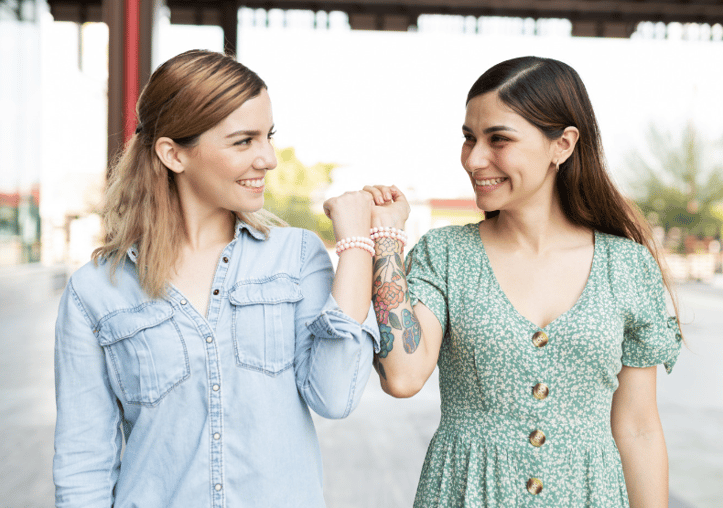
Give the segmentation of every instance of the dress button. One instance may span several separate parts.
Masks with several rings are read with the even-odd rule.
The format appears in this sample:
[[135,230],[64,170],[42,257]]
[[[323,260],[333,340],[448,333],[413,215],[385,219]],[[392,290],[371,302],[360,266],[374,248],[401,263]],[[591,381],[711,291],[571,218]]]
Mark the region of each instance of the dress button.
[[220,387],[218,384],[214,384],[212,387],[213,391],[219,391]]
[[213,292],[213,295],[217,295],[219,294],[219,290],[217,289],[216,288]]
[[539,348],[544,347],[548,342],[548,336],[542,331],[538,331],[533,334],[532,339],[533,345]]
[[532,445],[536,447],[542,446],[545,442],[546,438],[544,433],[540,430],[534,430],[529,436],[529,440]]
[[220,491],[222,489],[222,485],[220,484],[216,484],[214,487],[216,491]]
[[549,388],[546,384],[542,383],[537,383],[532,389],[532,394],[536,399],[541,400],[545,399],[549,393]]
[[224,257],[222,258],[224,263],[228,263],[229,259],[228,257]]
[[528,480],[527,485],[527,489],[531,494],[536,495],[541,492],[543,488],[543,484],[541,480],[533,477]]
[[213,437],[215,440],[219,440],[221,436],[220,433],[215,433],[213,436]]
[[184,299],[182,299],[181,301],[180,299],[180,304],[182,305],[186,305],[187,303],[188,302]]
[[207,338],[205,339],[207,343],[209,343],[213,342],[213,338],[211,336],[207,336],[209,337],[205,337]]

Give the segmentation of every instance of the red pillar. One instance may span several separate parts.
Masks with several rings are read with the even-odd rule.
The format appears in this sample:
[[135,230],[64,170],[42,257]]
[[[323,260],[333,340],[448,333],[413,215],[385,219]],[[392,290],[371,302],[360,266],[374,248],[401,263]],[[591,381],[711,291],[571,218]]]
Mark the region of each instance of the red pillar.
[[135,107],[138,99],[140,87],[139,82],[139,73],[140,21],[140,0],[125,0],[124,19],[124,35],[123,50],[124,56],[123,111],[123,137],[126,142],[133,134],[136,128],[136,120]]

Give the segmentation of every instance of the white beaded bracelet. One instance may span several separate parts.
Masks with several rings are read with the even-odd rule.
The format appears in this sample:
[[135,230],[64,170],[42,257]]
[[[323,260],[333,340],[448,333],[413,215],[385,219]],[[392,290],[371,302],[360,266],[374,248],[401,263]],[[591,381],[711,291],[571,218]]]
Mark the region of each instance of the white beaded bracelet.
[[338,241],[336,245],[336,252],[338,256],[344,251],[348,249],[355,248],[361,248],[368,251],[373,257],[375,253],[374,244],[372,240],[368,238],[364,237],[355,237],[345,238]]
[[407,234],[403,230],[392,227],[373,227],[370,232],[370,236],[372,240],[376,240],[380,238],[387,237],[393,238],[399,240],[403,246],[406,245],[408,239]]

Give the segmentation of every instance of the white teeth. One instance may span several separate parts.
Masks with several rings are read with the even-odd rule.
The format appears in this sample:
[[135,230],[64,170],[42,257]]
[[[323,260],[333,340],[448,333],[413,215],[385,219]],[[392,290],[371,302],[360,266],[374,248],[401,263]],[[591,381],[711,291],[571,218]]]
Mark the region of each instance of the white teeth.
[[243,180],[238,181],[239,184],[243,186],[252,187],[259,188],[257,187],[262,187],[264,184],[264,179],[262,178],[263,179]]
[[481,186],[489,186],[494,185],[500,183],[506,179],[504,178],[493,178],[495,179],[475,180],[475,184]]

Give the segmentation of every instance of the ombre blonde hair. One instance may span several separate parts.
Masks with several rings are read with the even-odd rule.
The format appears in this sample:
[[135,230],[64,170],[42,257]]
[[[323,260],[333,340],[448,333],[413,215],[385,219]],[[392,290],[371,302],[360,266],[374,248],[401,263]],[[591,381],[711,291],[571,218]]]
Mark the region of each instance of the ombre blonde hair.
[[[112,167],[109,177],[102,217],[106,234],[103,245],[93,252],[93,261],[104,259],[111,262],[111,277],[125,260],[127,251],[134,245],[137,252],[136,266],[140,284],[150,297],[157,298],[165,295],[170,274],[178,258],[185,234],[178,193],[173,173],[161,162],[154,149],[158,138],[167,136],[183,147],[195,147],[201,134],[219,123],[248,100],[258,95],[266,86],[259,76],[229,56],[204,50],[191,50],[171,58],[155,71],[139,97],[136,108],[139,126]],[[267,235],[271,227],[285,224],[265,209],[258,212],[237,214],[241,220]]]

